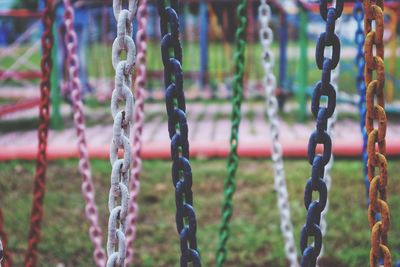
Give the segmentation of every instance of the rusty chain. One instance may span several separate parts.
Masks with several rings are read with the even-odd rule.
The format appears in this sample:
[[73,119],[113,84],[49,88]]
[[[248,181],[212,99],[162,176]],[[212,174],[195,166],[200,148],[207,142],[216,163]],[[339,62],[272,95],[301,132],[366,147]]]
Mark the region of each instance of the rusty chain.
[[43,205],[45,189],[47,162],[47,151],[48,131],[50,116],[50,96],[51,84],[50,80],[52,65],[51,53],[53,45],[53,37],[52,28],[54,20],[54,11],[53,0],[45,0],[45,7],[42,18],[44,29],[41,41],[42,45],[42,51],[41,68],[42,74],[40,86],[40,94],[39,119],[40,124],[38,130],[38,152],[37,156],[35,174],[33,194],[33,201],[30,222],[30,228],[28,238],[28,248],[25,257],[25,267],[36,266],[37,265],[37,247],[40,240],[41,230],[41,222],[43,218]]
[[[384,88],[385,84],[384,45],[383,37],[384,33],[384,0],[378,0],[374,3],[370,0],[364,0],[363,5],[365,14],[364,19],[365,47],[365,83],[367,87],[366,96],[366,116],[365,125],[368,136],[367,153],[368,151],[368,161],[367,165],[368,173],[368,178],[370,182],[369,195],[370,201],[368,211],[368,218],[371,229],[370,267],[375,267],[383,264],[386,267],[392,266],[391,252],[388,247],[388,233],[390,226],[390,212],[387,200],[387,185],[388,179],[386,153],[386,138],[387,120],[385,110]],[[379,171],[378,175],[375,175],[377,167]],[[373,77],[375,72],[375,80]]]
[[86,205],[85,210],[85,214],[90,224],[89,232],[90,238],[94,246],[94,250],[93,257],[97,267],[104,267],[106,262],[106,254],[102,246],[102,232],[98,222],[98,211],[95,202],[95,191],[92,179],[88,147],[86,142],[85,129],[85,122],[82,99],[81,98],[81,82],[79,76],[79,59],[77,53],[77,35],[74,28],[74,10],[69,0],[64,0],[64,20],[66,31],[64,38],[67,50],[67,56],[66,63],[68,71],[67,76],[67,83],[70,89],[72,105],[74,113],[74,124],[78,140],[78,149],[80,156],[79,167],[82,178],[82,184],[81,189]]
[[140,187],[139,177],[142,167],[141,155],[143,124],[144,126],[144,113],[145,87],[147,70],[146,69],[146,53],[147,45],[146,38],[147,16],[147,0],[141,0],[137,11],[138,30],[136,34],[137,54],[137,61],[135,85],[135,96],[134,119],[135,123],[133,127],[133,146],[132,157],[133,165],[131,173],[130,190],[130,196],[128,210],[126,237],[127,248],[126,261],[126,266],[133,262],[134,250],[133,243],[136,237],[136,226],[138,215],[138,210],[137,199]]
[[[137,0],[129,0],[128,10],[122,8],[122,0],[113,0],[113,10],[115,18],[117,21],[117,36],[112,45],[112,64],[115,71],[115,87],[112,93],[111,106],[112,116],[114,120],[112,141],[110,147],[110,161],[112,166],[111,181],[111,185],[108,205],[110,213],[108,224],[107,255],[108,257],[106,266],[125,266],[126,248],[125,234],[127,222],[129,195],[129,184],[131,161],[130,127],[133,122],[133,112],[134,98],[130,89],[132,84],[132,74],[136,58],[136,47],[132,37],[132,24],[136,14],[137,4]],[[124,50],[127,58],[123,61],[120,57]],[[119,158],[118,153],[121,149],[123,153],[123,158]],[[120,102],[125,102],[124,107],[120,108]]]

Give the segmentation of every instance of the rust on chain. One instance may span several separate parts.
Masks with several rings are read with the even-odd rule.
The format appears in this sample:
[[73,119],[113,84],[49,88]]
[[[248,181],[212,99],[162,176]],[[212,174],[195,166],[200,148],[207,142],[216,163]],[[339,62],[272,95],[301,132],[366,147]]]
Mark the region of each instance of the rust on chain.
[[25,267],[33,267],[37,265],[37,247],[40,240],[41,224],[43,216],[43,203],[45,191],[45,187],[47,163],[47,142],[50,114],[49,110],[50,106],[50,80],[52,61],[51,56],[51,52],[53,45],[53,39],[52,28],[54,20],[54,11],[53,0],[46,0],[42,19],[44,27],[44,30],[41,41],[43,54],[41,61],[41,68],[42,74],[40,86],[40,92],[39,121],[40,123],[38,131],[38,153],[37,157],[35,175],[33,195],[33,200],[30,223],[30,228],[28,238],[28,248],[25,257]]
[[365,125],[368,136],[368,143],[367,147],[368,153],[368,178],[370,182],[369,196],[370,200],[368,211],[368,218],[371,230],[370,267],[377,267],[383,261],[383,267],[392,267],[391,253],[388,247],[388,234],[390,226],[390,210],[387,201],[387,192],[388,176],[386,154],[386,141],[387,119],[385,111],[384,89],[385,83],[384,48],[383,36],[384,34],[384,16],[383,12],[384,0],[364,0],[363,3],[365,14],[364,18],[365,40],[365,82],[367,87],[366,94],[366,121]]

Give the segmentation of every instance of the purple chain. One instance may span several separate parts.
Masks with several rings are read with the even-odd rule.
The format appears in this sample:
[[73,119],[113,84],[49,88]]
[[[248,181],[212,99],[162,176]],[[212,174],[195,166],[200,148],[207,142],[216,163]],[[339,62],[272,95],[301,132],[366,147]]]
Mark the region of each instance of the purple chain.
[[131,172],[130,189],[130,194],[128,216],[127,220],[128,222],[126,233],[127,253],[125,262],[127,267],[133,261],[134,253],[133,243],[136,237],[136,226],[138,214],[138,208],[137,199],[140,187],[139,177],[142,167],[141,153],[142,141],[142,135],[144,120],[144,99],[146,75],[146,51],[147,47],[146,36],[147,14],[146,8],[147,4],[147,0],[141,0],[139,6],[137,15],[138,25],[138,29],[136,37],[137,51],[137,76],[135,82],[135,98],[136,100],[134,110],[134,119],[135,123],[133,129],[133,148],[132,152],[133,168]]
[[77,54],[77,36],[73,25],[74,19],[74,11],[69,0],[64,0],[65,9],[64,16],[65,26],[66,28],[65,41],[67,49],[67,66],[69,77],[68,84],[71,91],[71,97],[74,114],[74,123],[78,139],[78,148],[80,156],[79,168],[82,176],[82,185],[81,189],[85,202],[85,214],[90,224],[89,232],[90,238],[95,248],[93,256],[97,267],[104,267],[106,263],[106,254],[102,246],[102,232],[98,222],[98,213],[95,201],[95,194],[90,165],[88,149],[85,134],[85,124],[83,112],[83,106],[81,98],[81,82],[79,78],[79,60]]

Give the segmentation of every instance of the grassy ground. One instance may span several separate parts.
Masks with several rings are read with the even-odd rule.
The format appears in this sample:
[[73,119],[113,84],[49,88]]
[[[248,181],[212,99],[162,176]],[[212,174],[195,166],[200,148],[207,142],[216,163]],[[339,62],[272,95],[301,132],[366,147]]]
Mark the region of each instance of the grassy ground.
[[[282,237],[280,233],[279,221],[270,160],[242,160],[237,177],[237,191],[234,199],[235,205],[229,249],[229,261],[227,266],[285,266]],[[40,256],[40,266],[54,266],[58,263],[63,263],[67,266],[93,266],[91,255],[92,247],[87,235],[88,227],[83,214],[83,202],[80,192],[80,177],[76,160],[51,162],[48,171],[47,191],[45,201],[45,216],[43,224],[42,242],[39,246]],[[333,172],[333,188],[330,195],[331,204],[328,219],[328,233],[325,239],[325,253],[322,266],[334,267],[349,266],[367,266],[369,247],[369,232],[365,207],[364,190],[360,175],[361,163],[353,160],[337,160]],[[140,217],[138,227],[138,237],[136,243],[136,266],[178,266],[179,252],[178,238],[174,223],[174,214],[175,206],[170,175],[170,163],[166,161],[145,161],[139,201],[140,205]],[[225,160],[204,160],[192,160],[194,175],[194,197],[198,220],[198,241],[202,256],[203,266],[214,266],[214,253],[217,242],[217,236],[225,170]],[[11,161],[0,165],[0,202],[4,208],[6,227],[9,233],[11,249],[15,257],[16,265],[21,266],[22,255],[26,247],[28,217],[31,204],[32,179],[34,171],[34,162]],[[300,228],[306,220],[302,194],[305,182],[310,173],[310,166],[304,161],[286,161],[291,209],[295,226],[296,242],[298,244]],[[396,208],[400,205],[400,179],[394,175],[400,172],[400,160],[391,160],[389,166],[390,183],[389,200],[391,209],[392,225],[389,239],[394,258],[400,259],[400,225],[396,219],[400,217],[400,210]],[[93,173],[96,186],[102,226],[107,224],[106,199],[108,195],[110,166],[108,161],[96,160],[93,163]]]

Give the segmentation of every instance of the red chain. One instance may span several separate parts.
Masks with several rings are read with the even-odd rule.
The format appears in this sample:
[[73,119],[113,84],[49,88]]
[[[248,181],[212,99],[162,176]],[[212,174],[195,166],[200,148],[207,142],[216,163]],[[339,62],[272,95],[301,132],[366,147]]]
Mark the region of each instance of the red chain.
[[43,216],[43,203],[45,191],[45,186],[47,162],[47,150],[48,130],[50,115],[49,109],[50,107],[50,80],[52,64],[51,54],[53,43],[52,27],[54,19],[54,15],[53,0],[45,0],[45,8],[42,19],[44,30],[42,37],[42,51],[41,68],[42,74],[40,86],[41,100],[40,98],[39,116],[40,124],[38,130],[38,139],[39,141],[36,165],[33,196],[33,202],[31,214],[28,249],[25,258],[25,267],[32,267],[36,266],[37,260],[37,246],[40,240],[41,224]]
[[1,240],[3,247],[3,252],[4,256],[3,260],[0,265],[4,267],[10,267],[12,264],[12,258],[10,253],[7,248],[7,241],[8,239],[6,234],[4,230],[4,220],[1,208],[0,211],[0,234]]

